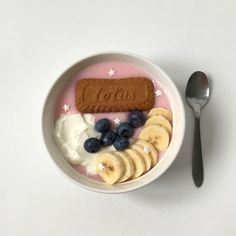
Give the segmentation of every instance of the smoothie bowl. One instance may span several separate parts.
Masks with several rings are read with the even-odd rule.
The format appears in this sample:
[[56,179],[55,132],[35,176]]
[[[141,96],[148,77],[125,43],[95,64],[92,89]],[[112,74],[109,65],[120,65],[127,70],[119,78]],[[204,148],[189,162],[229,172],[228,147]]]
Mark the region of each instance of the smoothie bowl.
[[185,114],[181,97],[176,87],[170,78],[156,65],[142,57],[128,53],[104,53],[85,58],[71,67],[61,75],[50,90],[44,106],[42,121],[43,137],[48,150],[56,165],[72,180],[79,185],[90,190],[107,193],[118,193],[130,191],[141,187],[153,181],[166,171],[176,157],[182,144],[185,130]]

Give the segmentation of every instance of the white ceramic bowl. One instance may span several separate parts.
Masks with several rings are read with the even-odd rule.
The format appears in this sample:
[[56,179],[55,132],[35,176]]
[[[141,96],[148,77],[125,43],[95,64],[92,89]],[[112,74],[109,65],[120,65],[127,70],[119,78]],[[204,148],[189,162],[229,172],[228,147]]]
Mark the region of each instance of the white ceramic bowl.
[[[155,64],[144,58],[131,53],[109,52],[110,53],[97,54],[84,59],[75,64],[62,74],[52,87],[48,95],[44,106],[42,120],[42,127],[44,140],[51,157],[61,171],[74,182],[80,186],[93,191],[108,193],[117,193],[126,192],[137,189],[153,181],[163,174],[176,158],[182,144],[185,130],[185,115],[183,103],[179,92],[172,80],[168,76],[168,75]],[[72,168],[62,155],[54,140],[53,133],[54,128],[53,113],[56,100],[60,91],[67,82],[71,79],[82,69],[90,65],[101,62],[108,62],[110,61],[118,61],[130,63],[142,68],[152,74],[153,76],[158,78],[158,81],[168,96],[171,106],[173,114],[173,132],[170,144],[164,156],[158,164],[147,173],[137,179],[123,183],[110,186],[103,183],[96,182],[81,174]]]

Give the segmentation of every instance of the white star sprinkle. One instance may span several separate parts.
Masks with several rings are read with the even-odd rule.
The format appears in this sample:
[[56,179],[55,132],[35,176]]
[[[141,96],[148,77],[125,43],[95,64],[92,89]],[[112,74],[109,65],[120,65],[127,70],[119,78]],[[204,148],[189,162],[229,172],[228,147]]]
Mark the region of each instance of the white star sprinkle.
[[144,147],[143,149],[146,155],[147,154],[151,152],[149,151],[151,151],[149,147],[145,146]]
[[162,95],[162,91],[160,90],[156,90],[155,92],[156,96],[161,96]]
[[102,163],[98,163],[98,168],[102,170],[106,169],[105,168],[104,164]]
[[65,112],[69,111],[70,109],[70,105],[68,104],[64,104],[62,108],[64,111]]
[[117,117],[114,119],[114,123],[118,126],[120,124],[121,120]]
[[115,71],[111,68],[108,72],[109,76],[111,77],[115,75]]

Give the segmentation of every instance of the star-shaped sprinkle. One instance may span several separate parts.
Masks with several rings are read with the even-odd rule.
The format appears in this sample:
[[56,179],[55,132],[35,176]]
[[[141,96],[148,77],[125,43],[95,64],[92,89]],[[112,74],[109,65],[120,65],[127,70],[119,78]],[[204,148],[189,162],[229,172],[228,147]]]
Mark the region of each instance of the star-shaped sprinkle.
[[108,72],[109,76],[111,77],[115,75],[115,71],[111,68]]
[[162,95],[162,91],[160,90],[156,90],[155,93],[156,96],[161,96]]
[[64,104],[62,108],[64,111],[65,112],[69,111],[70,109],[70,105],[68,104]]
[[149,147],[145,146],[144,147],[143,149],[146,155],[147,154],[151,152],[149,151],[151,151]]
[[120,124],[121,120],[117,117],[114,119],[114,123],[118,126]]
[[97,165],[100,170],[104,170],[105,168],[104,164],[102,163],[98,163],[98,165]]

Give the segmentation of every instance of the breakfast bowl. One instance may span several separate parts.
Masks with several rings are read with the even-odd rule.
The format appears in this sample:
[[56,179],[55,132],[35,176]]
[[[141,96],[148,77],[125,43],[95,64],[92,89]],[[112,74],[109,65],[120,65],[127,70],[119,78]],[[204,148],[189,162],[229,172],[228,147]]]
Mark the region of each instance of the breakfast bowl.
[[[78,62],[65,71],[56,81],[49,92],[44,105],[42,117],[42,131],[45,144],[52,159],[60,170],[71,180],[78,185],[89,190],[104,193],[121,193],[137,189],[157,179],[169,168],[177,156],[183,141],[185,130],[185,113],[182,99],[179,92],[174,83],[164,71],[148,59],[131,53],[117,52],[110,52],[90,56]],[[103,143],[97,123],[103,119],[110,120],[111,126],[117,136],[113,146],[99,145]],[[131,126],[133,136],[130,140],[119,133],[119,127],[124,123]],[[112,166],[113,173],[104,173],[104,163],[97,160],[105,160],[117,166]],[[141,125],[133,124],[132,116],[138,115],[145,116],[145,120]],[[97,147],[94,143],[86,145],[87,139],[95,139],[100,141]],[[144,167],[136,162],[141,154]],[[125,163],[128,157],[130,162],[129,170]],[[129,175],[124,178],[124,173],[129,171]],[[130,146],[124,147],[127,140]],[[89,150],[92,144],[94,150]],[[140,108],[142,112],[136,111]],[[95,95],[96,100],[92,100]],[[149,156],[145,160],[144,156]],[[155,158],[150,161],[150,157]],[[126,181],[118,181],[122,179]]]

